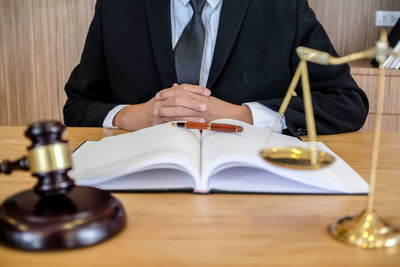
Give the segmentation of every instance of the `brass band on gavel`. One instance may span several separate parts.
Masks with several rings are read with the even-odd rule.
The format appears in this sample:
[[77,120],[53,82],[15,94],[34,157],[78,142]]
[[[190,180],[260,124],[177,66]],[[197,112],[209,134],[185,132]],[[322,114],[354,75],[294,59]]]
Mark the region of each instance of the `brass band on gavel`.
[[36,174],[67,169],[72,167],[72,162],[70,154],[70,149],[68,143],[57,143],[48,145],[38,146],[28,150],[28,157],[29,165],[31,173]]

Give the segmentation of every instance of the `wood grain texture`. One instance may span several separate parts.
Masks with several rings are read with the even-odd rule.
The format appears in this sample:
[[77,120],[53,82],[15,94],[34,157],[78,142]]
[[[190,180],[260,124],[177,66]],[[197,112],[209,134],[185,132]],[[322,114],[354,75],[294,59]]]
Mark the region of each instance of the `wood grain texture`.
[[[64,86],[73,68],[78,64],[89,25],[93,15],[95,0],[0,0],[0,125],[26,125],[34,121],[46,119],[57,119],[62,121],[62,108],[66,99],[64,91]],[[375,10],[381,9],[388,10],[400,10],[400,0],[309,0],[311,6],[315,11],[318,18],[327,31],[338,52],[342,55],[366,49],[374,44],[380,30],[374,27]],[[357,80],[370,97],[374,97],[372,91],[370,78],[354,74]],[[399,86],[397,77],[390,80],[393,90]],[[394,122],[390,122],[385,129],[398,129],[400,126],[393,126]],[[388,97],[394,101],[398,95]],[[400,71],[391,71],[396,76]],[[369,129],[369,123],[362,129]]]
[[[387,131],[400,131],[400,71],[396,70],[387,70],[385,77],[385,89],[383,113],[383,119],[382,130]],[[351,72],[354,78],[360,87],[363,88],[368,97],[370,106],[369,115],[365,124],[362,129],[364,131],[371,131],[375,129],[376,110],[378,90],[379,74],[379,70],[366,67],[368,62],[351,64]]]
[[[26,253],[0,246],[0,262],[2,266],[12,267],[21,266],[39,267],[101,266],[260,266],[397,266],[400,261],[400,248],[387,249],[365,250],[342,244],[331,238],[327,231],[327,225],[345,215],[360,212],[366,205],[366,196],[277,195],[257,194],[219,194],[199,195],[188,193],[126,193],[116,195],[124,205],[128,217],[127,226],[117,237],[99,245],[84,249],[60,252]],[[395,224],[400,225],[400,179],[399,161],[400,157],[400,133],[383,133],[378,173],[375,209],[381,216]],[[369,174],[372,133],[349,133],[330,136],[318,136],[323,142],[346,161],[368,181]],[[30,142],[23,137],[24,127],[0,127],[0,160],[7,158],[16,158],[25,153],[25,148]],[[0,198],[1,202],[11,195],[32,186],[35,181],[26,173],[19,172],[10,177],[0,175]],[[85,139],[100,140],[104,135],[124,133],[123,131],[107,132],[99,128],[69,128],[67,137],[75,148]]]
[[[382,117],[382,129],[383,131],[392,132],[400,132],[400,115],[396,114],[383,114]],[[370,113],[368,116],[367,120],[363,127],[362,127],[361,131],[372,131],[376,128],[375,127],[376,114]]]
[[37,120],[48,119],[62,119],[62,107],[66,99],[63,88],[73,68],[79,61],[88,27],[93,14],[94,1],[68,0],[0,0],[0,7],[0,125],[25,125]]

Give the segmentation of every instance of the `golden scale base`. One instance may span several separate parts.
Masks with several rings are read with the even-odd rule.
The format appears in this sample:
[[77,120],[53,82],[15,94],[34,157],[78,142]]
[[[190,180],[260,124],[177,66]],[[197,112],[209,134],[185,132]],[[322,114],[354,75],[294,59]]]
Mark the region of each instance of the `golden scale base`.
[[374,248],[391,247],[400,244],[400,229],[396,228],[377,216],[375,212],[369,212],[365,210],[360,213],[352,216],[346,216],[331,224],[328,229],[329,233],[336,239],[344,243],[364,248]]

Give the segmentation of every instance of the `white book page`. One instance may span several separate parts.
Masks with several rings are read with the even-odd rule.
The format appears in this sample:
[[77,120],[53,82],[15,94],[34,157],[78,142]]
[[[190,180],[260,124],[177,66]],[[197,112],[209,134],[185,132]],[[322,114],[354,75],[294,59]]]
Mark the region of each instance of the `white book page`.
[[[243,157],[241,162],[225,164],[216,172],[210,176],[208,181],[209,190],[213,189],[225,191],[254,192],[288,193],[349,194],[363,194],[368,193],[369,189],[368,184],[347,164],[322,143],[318,141],[317,145],[319,150],[325,151],[334,156],[335,160],[331,165],[321,169],[313,170],[295,170],[281,167],[270,164],[261,159]],[[304,143],[305,147],[310,144]]]
[[[294,193],[347,193],[352,194],[368,192],[368,185],[354,170],[322,143],[318,142],[318,149],[328,152],[335,157],[334,163],[328,167],[317,170],[294,170],[273,165],[263,160],[258,154],[264,145],[268,131],[249,125],[241,124],[244,128],[244,132],[240,134],[212,133],[205,133],[202,140],[203,150],[202,165],[203,169],[202,180],[203,191],[207,191],[212,189],[228,191],[257,192]],[[309,143],[304,143],[295,138],[274,133],[270,142],[270,146],[286,146],[309,147]]]
[[[246,163],[247,159],[258,159],[260,150],[264,146],[267,136],[270,132],[260,128],[252,126],[246,123],[229,119],[221,119],[214,122],[238,125],[243,127],[244,131],[240,133],[228,133],[208,131],[203,131],[202,138],[202,154],[201,163],[202,167],[201,190],[207,190],[207,177],[223,168],[231,167],[241,165],[245,166],[249,163]],[[271,144],[275,144],[297,146],[303,144],[300,140],[294,137],[285,136],[280,134],[272,133]],[[255,164],[251,163],[251,167]],[[242,161],[246,158],[245,162]]]
[[[184,179],[178,179],[182,184],[183,187],[196,184],[199,179],[200,157],[200,142],[201,136],[199,131],[183,129],[171,126],[167,123],[126,134],[104,138],[100,141],[94,142],[92,141],[86,142],[77,150],[72,155],[74,169],[68,174],[76,180],[78,184],[93,185],[104,183],[112,184],[112,180],[117,178],[128,177],[140,179],[142,184],[144,178],[148,187],[157,188],[161,178],[165,180],[165,185],[168,185],[168,180],[171,175],[164,175],[160,172],[150,170],[163,169],[175,170],[176,173],[184,173],[188,175],[176,174],[183,178],[191,178],[184,182]],[[176,181],[170,184],[177,186]],[[131,188],[117,188],[122,190]]]
[[308,194],[319,193],[317,194],[332,193],[338,193],[338,191],[334,191],[312,186],[291,180],[270,172],[263,169],[247,167],[232,167],[217,173],[209,178],[210,185],[210,189],[215,190],[233,192],[267,193]]
[[114,179],[101,183],[96,184],[96,187],[107,190],[167,190],[171,189],[175,190],[180,189],[189,189],[193,190],[196,186],[193,178],[190,174],[172,169],[164,168],[166,169],[161,168],[159,169],[154,169],[135,173],[124,176],[118,177]]

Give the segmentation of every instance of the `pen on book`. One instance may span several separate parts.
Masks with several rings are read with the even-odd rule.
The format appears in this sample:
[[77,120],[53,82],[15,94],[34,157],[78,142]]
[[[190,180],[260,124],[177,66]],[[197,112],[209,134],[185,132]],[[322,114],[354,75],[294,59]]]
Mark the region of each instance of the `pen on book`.
[[207,130],[211,131],[224,132],[240,132],[244,131],[242,126],[227,124],[215,123],[208,123],[188,122],[174,122],[170,124],[172,125],[171,126],[190,129]]

